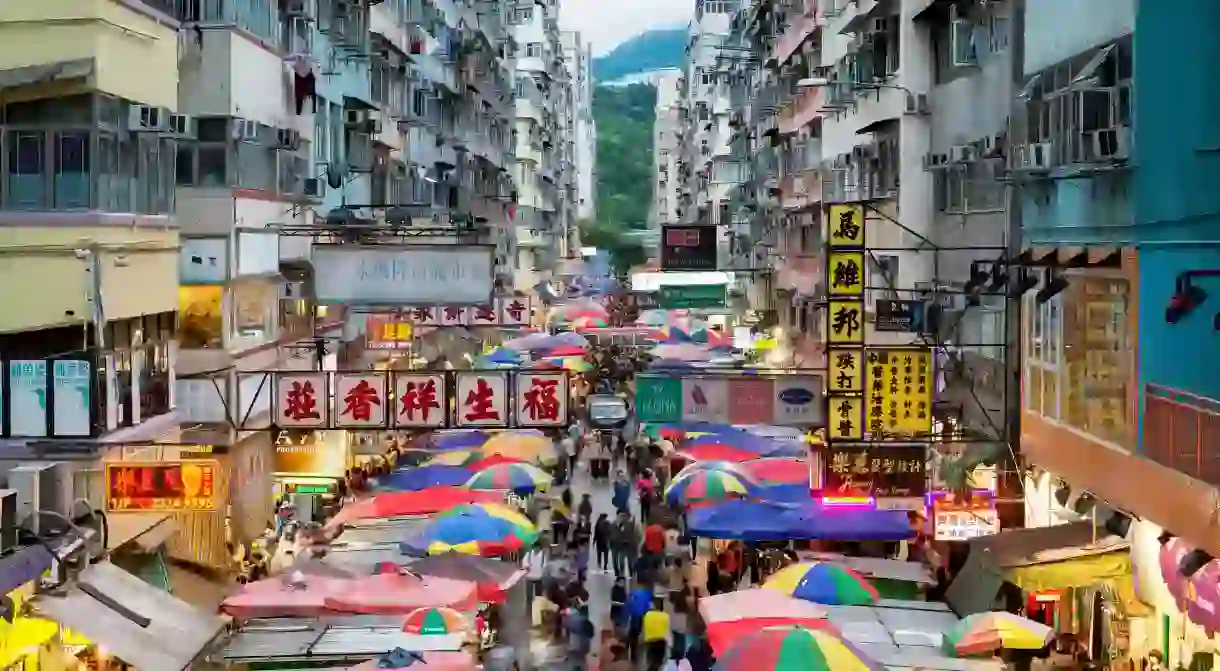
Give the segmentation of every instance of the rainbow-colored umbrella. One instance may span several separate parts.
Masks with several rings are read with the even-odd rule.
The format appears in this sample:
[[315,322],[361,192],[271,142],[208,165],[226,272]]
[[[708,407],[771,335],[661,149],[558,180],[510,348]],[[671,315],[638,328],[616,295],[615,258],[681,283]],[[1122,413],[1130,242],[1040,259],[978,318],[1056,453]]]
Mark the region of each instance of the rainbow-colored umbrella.
[[825,629],[810,629],[798,626],[780,626],[765,628],[740,640],[721,655],[714,667],[715,671],[885,671],[885,667],[869,657],[849,642]]
[[730,498],[746,498],[753,488],[753,484],[744,478],[724,470],[696,470],[675,479],[665,490],[665,499],[672,505],[686,505],[703,502],[724,500]]
[[866,579],[847,567],[833,562],[806,562],[792,565],[777,572],[763,584],[764,588],[776,590],[793,597],[817,603],[832,605],[870,605],[875,603],[879,597],[877,590]]
[[527,548],[537,541],[538,531],[532,522],[524,515],[506,506],[488,503],[457,506],[436,516],[413,538],[401,544],[399,549],[406,554],[416,556],[454,552],[487,556],[497,556]]
[[1030,619],[1006,612],[986,612],[967,616],[945,631],[942,638],[945,651],[954,656],[988,655],[1002,649],[1015,649],[1034,650],[1043,648],[1054,636],[1053,629]]
[[511,490],[519,494],[527,494],[546,490],[552,482],[552,477],[544,471],[532,465],[525,463],[501,463],[489,467],[476,473],[465,483],[466,487],[473,489],[496,490]]
[[423,607],[408,613],[403,625],[403,632],[419,635],[446,635],[466,632],[469,628],[469,624],[466,618],[459,612],[451,608],[443,607]]
[[557,455],[553,441],[542,435],[521,430],[505,431],[495,434],[482,446],[481,450],[485,456],[498,455],[510,457],[531,463],[552,464],[556,462]]

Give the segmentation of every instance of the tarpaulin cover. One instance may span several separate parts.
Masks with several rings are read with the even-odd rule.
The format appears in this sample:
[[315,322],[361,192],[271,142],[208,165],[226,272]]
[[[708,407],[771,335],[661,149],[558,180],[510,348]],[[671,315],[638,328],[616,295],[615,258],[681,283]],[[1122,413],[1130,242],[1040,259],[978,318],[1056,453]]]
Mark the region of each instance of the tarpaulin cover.
[[810,482],[809,462],[805,458],[799,457],[772,457],[745,462],[741,465],[756,481],[763,485],[796,484],[804,484],[807,489]]
[[799,504],[806,504],[811,502],[811,494],[808,483],[782,484],[756,487],[752,492],[754,499],[765,502],[774,503]]
[[265,617],[314,617],[329,613],[364,614],[406,614],[419,607],[446,606],[462,609],[472,608],[476,600],[476,588],[473,583],[432,577],[421,578],[405,575],[383,574],[352,579],[343,579],[297,574],[295,583],[289,574],[247,584],[237,593],[226,598],[221,605],[222,611],[238,619]]
[[785,441],[778,441],[765,437],[755,435],[742,431],[730,431],[718,432],[712,435],[701,436],[690,440],[684,444],[684,448],[694,447],[709,444],[718,444],[753,452],[760,456],[769,456],[784,445]]
[[499,502],[503,500],[503,493],[483,490],[472,490],[461,487],[446,486],[410,491],[397,491],[380,493],[371,498],[347,504],[332,519],[327,526],[364,519],[419,516],[440,512],[464,504],[488,502]]
[[692,511],[688,517],[688,528],[692,535],[699,537],[753,541],[799,539],[862,541],[866,540],[893,541],[911,538],[915,535],[905,511],[878,510],[865,507],[834,506],[826,507],[817,503],[791,504],[771,502],[730,500]]
[[717,461],[744,462],[758,457],[757,454],[749,451],[720,444],[705,444],[688,448],[684,448],[673,453],[673,456],[690,461]]
[[384,490],[398,491],[411,490],[423,490],[436,487],[462,485],[471,477],[471,471],[465,467],[433,465],[421,467],[395,470],[388,475],[378,479],[378,487]]
[[700,599],[698,607],[704,621],[710,626],[716,623],[756,619],[760,617],[775,618],[789,618],[823,620],[827,618],[828,610],[823,606],[791,597],[774,590],[764,589],[749,589],[709,596]]

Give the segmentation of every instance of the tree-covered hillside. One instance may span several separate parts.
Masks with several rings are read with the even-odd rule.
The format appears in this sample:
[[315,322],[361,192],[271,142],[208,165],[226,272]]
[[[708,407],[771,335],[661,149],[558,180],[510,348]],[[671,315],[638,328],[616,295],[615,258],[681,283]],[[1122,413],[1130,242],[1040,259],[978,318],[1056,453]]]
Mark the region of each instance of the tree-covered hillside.
[[680,28],[648,30],[622,43],[606,55],[593,59],[592,66],[592,73],[595,82],[606,82],[628,75],[660,69],[682,67],[688,30],[684,27]]
[[644,261],[638,243],[629,232],[646,228],[652,196],[652,154],[656,93],[655,87],[641,84],[624,87],[597,87],[593,95],[593,113],[597,126],[597,222],[584,222],[583,236],[586,244],[609,249],[619,269]]

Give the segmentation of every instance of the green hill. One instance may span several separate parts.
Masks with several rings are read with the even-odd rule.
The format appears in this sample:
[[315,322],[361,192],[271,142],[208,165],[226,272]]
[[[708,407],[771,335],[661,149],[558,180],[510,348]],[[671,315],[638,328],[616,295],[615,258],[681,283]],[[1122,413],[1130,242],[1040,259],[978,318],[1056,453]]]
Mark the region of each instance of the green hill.
[[628,75],[660,69],[681,67],[683,62],[688,31],[685,27],[666,29],[658,29],[646,31],[620,44],[606,55],[593,59],[592,70],[594,81],[601,82],[610,81]]

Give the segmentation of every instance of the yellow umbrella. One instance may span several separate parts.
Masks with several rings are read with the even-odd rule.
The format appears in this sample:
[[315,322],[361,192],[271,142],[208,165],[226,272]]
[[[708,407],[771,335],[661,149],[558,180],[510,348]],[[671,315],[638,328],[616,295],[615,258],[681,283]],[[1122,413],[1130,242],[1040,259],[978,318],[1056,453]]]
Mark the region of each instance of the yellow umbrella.
[[554,464],[557,460],[553,443],[549,438],[531,433],[519,433],[507,431],[495,435],[481,448],[485,455],[491,455],[496,454],[524,461],[538,463],[545,465]]
[[441,453],[435,455],[422,464],[422,466],[463,466],[482,457],[476,454],[472,451],[464,450],[458,450],[456,451]]

